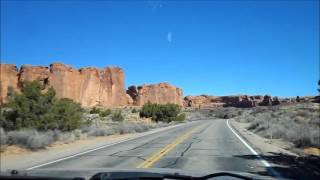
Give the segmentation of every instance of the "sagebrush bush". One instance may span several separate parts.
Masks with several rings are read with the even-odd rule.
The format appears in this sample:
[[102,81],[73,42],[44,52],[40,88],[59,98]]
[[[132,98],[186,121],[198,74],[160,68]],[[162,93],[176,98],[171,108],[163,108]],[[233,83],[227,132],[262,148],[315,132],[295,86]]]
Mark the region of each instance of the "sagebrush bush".
[[88,112],[91,114],[99,114],[101,110],[99,108],[95,107],[94,107]]
[[88,133],[89,136],[107,136],[108,134],[107,129],[103,128],[95,128],[91,129]]
[[241,122],[250,122],[248,129],[264,137],[269,138],[282,139],[294,143],[298,147],[320,147],[320,120],[317,112],[317,108],[311,105],[305,104],[297,104],[299,105],[285,106],[278,109],[256,108],[244,112],[242,116],[235,118]]
[[176,121],[181,122],[185,120],[186,118],[186,114],[184,113],[179,114],[176,118]]
[[120,135],[121,134],[135,133],[136,131],[136,126],[131,124],[129,124],[121,123],[118,128],[119,128]]
[[105,117],[111,114],[111,110],[109,109],[105,109],[107,110],[103,110],[99,112],[99,116],[101,117]]
[[54,142],[54,141],[53,137],[48,134],[44,133],[37,133],[32,136],[28,137],[28,140],[26,146],[27,144],[27,148],[34,150],[44,148]]
[[118,111],[117,111],[113,113],[111,118],[112,118],[113,121],[119,121],[117,122],[122,121],[124,120],[124,118],[120,110]]
[[38,132],[34,130],[25,130],[21,131],[14,131],[8,132],[7,137],[8,135],[8,140],[7,144],[12,145],[18,145],[18,146],[34,150],[38,149],[43,148],[49,145],[55,141],[55,137],[53,136],[52,131],[49,131],[45,133]]
[[8,139],[7,135],[3,129],[3,128],[0,127],[0,152],[4,150],[6,148]]
[[22,130],[18,131],[14,131],[8,132],[8,144],[11,144],[23,146],[27,146],[28,138],[35,135],[36,134],[35,131],[29,130]]

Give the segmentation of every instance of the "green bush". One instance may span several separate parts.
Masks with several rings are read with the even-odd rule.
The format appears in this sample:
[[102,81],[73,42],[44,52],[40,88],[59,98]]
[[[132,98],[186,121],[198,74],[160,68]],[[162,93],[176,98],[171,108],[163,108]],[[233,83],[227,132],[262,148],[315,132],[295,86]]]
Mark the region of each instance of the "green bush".
[[184,113],[179,114],[176,118],[176,121],[181,122],[183,122],[186,118],[186,114]]
[[54,129],[58,129],[64,131],[70,131],[76,129],[81,126],[84,122],[81,119],[83,114],[83,110],[80,105],[79,103],[74,103],[72,100],[64,98],[65,99],[61,99],[54,102],[49,110],[49,113],[46,114],[44,119],[46,120],[41,123],[47,124],[48,127],[47,127],[43,129],[40,128],[40,130]]
[[123,121],[124,119],[123,115],[122,115],[121,111],[117,111],[113,113],[112,116],[112,120],[115,121]]
[[111,114],[111,110],[109,109],[105,109],[107,110],[100,111],[99,114],[100,117],[105,117]]
[[101,109],[94,107],[90,110],[90,112],[88,113],[93,114],[99,114],[101,110]]
[[7,130],[31,129],[44,130],[55,129],[59,129],[63,131],[69,131],[78,128],[83,123],[81,117],[82,119],[83,110],[80,105],[81,104],[76,103],[69,99],[59,99],[55,98],[56,93],[52,87],[48,89],[45,93],[41,93],[41,86],[38,81],[27,82],[29,81],[23,83],[23,86],[20,94],[14,92],[12,88],[8,88],[8,98],[9,102],[8,102],[6,110],[1,110],[0,122],[0,126]]
[[133,108],[131,112],[134,113],[140,112],[138,110],[134,108],[134,110]]
[[180,106],[179,106],[175,104],[156,104],[148,103],[144,105],[140,111],[140,117],[144,117],[148,118],[151,117],[153,121],[160,122],[158,121],[168,122],[175,121],[177,117],[181,110]]

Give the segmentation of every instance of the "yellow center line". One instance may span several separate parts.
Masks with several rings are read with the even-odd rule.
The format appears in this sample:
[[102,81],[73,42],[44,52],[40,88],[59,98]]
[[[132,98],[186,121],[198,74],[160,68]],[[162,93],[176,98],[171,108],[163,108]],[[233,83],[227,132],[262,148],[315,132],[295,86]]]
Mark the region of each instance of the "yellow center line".
[[156,162],[168,153],[173,149],[179,144],[183,142],[185,140],[190,137],[190,135],[199,129],[200,129],[200,126],[197,126],[189,131],[178,138],[174,140],[174,141],[167,145],[156,153],[137,166],[137,168],[148,168],[150,167]]

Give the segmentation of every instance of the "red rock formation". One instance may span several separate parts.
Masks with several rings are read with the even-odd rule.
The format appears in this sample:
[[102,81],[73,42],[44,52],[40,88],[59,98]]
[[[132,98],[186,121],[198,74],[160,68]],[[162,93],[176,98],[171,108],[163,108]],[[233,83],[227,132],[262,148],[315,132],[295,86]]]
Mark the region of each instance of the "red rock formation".
[[201,96],[186,96],[184,99],[184,105],[187,107],[206,108],[219,107],[221,107],[226,103],[222,103],[220,97],[204,95],[199,95]]
[[0,105],[6,103],[7,101],[7,97],[8,87],[10,86],[14,89],[12,90],[18,91],[18,71],[16,66],[11,64],[0,64]]
[[133,104],[139,106],[141,106],[148,102],[161,104],[172,103],[177,104],[182,106],[183,104],[182,98],[183,94],[182,90],[178,88],[167,83],[158,83],[160,84],[144,85],[136,87],[131,85],[127,91],[127,92],[132,98],[134,102]]
[[[185,103],[184,104],[188,107],[206,108],[219,107],[226,107],[230,106],[235,107],[240,107],[244,108],[249,107],[254,107],[260,105],[264,105],[268,100],[269,102],[269,96],[265,96],[265,97],[259,95],[257,96],[240,95],[232,96],[215,96],[201,95],[199,96],[186,96],[184,99]],[[274,101],[271,97],[270,101],[272,105],[276,105],[280,103],[278,99],[274,97]]]
[[50,72],[49,83],[56,89],[58,97],[64,97],[72,99],[80,103],[84,106],[104,106],[108,107],[115,106],[122,106],[127,104],[127,99],[124,88],[124,74],[122,69],[117,67],[108,67],[102,70],[95,68],[83,68],[78,70],[66,65],[56,63],[50,65]]
[[91,106],[107,106],[105,107],[122,106],[126,105],[131,102],[125,92],[124,85],[124,73],[122,69],[117,67],[108,67],[104,69],[90,68],[76,69],[66,65],[58,63],[50,64],[50,68],[41,66],[29,66],[25,65],[21,67],[19,74],[14,65],[1,65],[1,103],[5,102],[8,85],[12,85],[17,91],[24,81],[38,80],[47,88],[51,86],[56,90],[57,97],[62,98],[70,98],[86,107]]

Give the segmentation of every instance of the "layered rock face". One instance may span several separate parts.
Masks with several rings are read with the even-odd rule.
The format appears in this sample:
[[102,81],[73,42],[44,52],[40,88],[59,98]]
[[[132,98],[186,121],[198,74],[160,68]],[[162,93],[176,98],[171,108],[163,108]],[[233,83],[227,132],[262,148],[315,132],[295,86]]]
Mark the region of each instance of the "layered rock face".
[[84,106],[95,106],[97,105],[109,107],[114,106],[122,106],[127,104],[127,101],[124,86],[124,74],[123,70],[117,67],[108,67],[102,70],[95,68],[84,68],[77,70],[65,65],[61,64],[51,64],[50,67],[50,74],[49,83],[56,89],[58,97],[67,97],[81,103]]
[[56,90],[57,97],[62,98],[70,98],[86,107],[95,106],[104,106],[109,107],[126,105],[132,100],[126,95],[124,85],[124,73],[122,69],[117,67],[108,67],[104,69],[88,68],[76,69],[66,65],[58,63],[50,64],[50,68],[41,66],[31,66],[25,65],[21,67],[20,72],[16,69],[14,65],[1,65],[1,104],[5,103],[6,99],[6,89],[10,86],[17,90],[23,86],[23,82],[35,80],[39,81],[45,89],[51,86]]
[[183,105],[183,94],[182,90],[178,88],[167,83],[160,83],[158,84],[144,85],[136,87],[137,86],[130,86],[127,91],[127,95],[128,94],[132,97],[133,101],[133,105],[140,106],[142,106],[148,102],[161,104],[172,103],[177,104],[181,106]]
[[255,96],[242,95],[232,96],[215,96],[202,95],[198,96],[186,96],[184,99],[184,105],[187,107],[205,108],[222,107],[239,107],[244,108],[248,107],[263,106],[276,105],[280,104],[279,98],[275,97],[271,98],[273,97],[267,95],[263,96],[259,95]]

